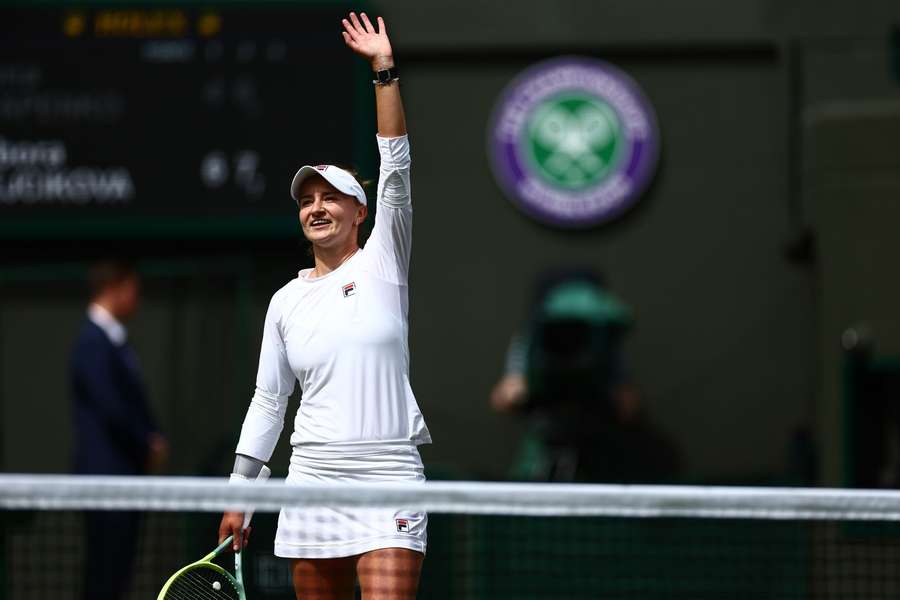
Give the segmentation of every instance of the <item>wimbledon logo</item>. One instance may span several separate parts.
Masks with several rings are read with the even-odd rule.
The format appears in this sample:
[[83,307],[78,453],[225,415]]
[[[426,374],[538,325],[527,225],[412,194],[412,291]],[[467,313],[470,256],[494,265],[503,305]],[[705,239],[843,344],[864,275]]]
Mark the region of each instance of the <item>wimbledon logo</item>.
[[636,201],[651,179],[656,166],[658,151],[658,135],[655,116],[649,104],[634,82],[619,70],[601,61],[579,58],[562,58],[542,62],[528,69],[509,85],[495,111],[489,134],[489,146],[495,177],[514,203],[527,213],[545,223],[566,227],[585,227],[606,221],[621,213]]

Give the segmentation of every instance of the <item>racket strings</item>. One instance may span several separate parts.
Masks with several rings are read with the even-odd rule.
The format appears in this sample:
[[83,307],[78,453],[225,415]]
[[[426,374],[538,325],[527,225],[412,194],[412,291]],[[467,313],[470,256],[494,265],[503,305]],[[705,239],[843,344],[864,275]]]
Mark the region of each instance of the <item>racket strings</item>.
[[[189,570],[178,577],[166,591],[165,600],[239,600],[239,595],[237,590],[229,579],[213,569],[207,568],[199,568]],[[214,582],[220,583],[220,589],[215,589]]]

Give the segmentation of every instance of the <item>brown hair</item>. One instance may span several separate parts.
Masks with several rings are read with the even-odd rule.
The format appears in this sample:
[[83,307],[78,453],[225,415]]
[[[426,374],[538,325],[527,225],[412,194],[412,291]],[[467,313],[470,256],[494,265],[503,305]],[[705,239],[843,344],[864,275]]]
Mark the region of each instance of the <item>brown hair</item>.
[[123,260],[115,260],[111,259],[98,262],[91,266],[88,272],[88,285],[91,298],[96,298],[108,289],[127,280],[139,276],[133,263]]
[[[354,165],[337,164],[336,166],[350,173],[363,189],[368,197],[369,189],[375,181],[371,179],[363,179],[360,174],[358,169]],[[363,227],[364,224],[368,222],[368,216],[365,221],[358,226],[357,235],[357,242],[359,247],[362,248],[371,232],[370,229]]]
[[355,166],[346,164],[336,164],[335,166],[346,171],[351,174],[358,183],[363,187],[364,191],[368,191],[368,188],[372,186],[375,181],[371,179],[363,179],[360,174],[358,169]]

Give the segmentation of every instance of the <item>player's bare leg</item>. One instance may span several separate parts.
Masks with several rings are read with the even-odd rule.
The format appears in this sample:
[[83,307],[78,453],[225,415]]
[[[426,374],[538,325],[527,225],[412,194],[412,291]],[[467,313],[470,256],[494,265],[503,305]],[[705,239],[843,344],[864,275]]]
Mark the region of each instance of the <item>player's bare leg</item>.
[[416,551],[399,548],[387,548],[371,551],[360,556],[357,567],[363,600],[415,600],[424,555]]
[[347,557],[330,559],[296,559],[292,561],[292,577],[297,600],[353,600],[355,594],[356,572],[357,557]]

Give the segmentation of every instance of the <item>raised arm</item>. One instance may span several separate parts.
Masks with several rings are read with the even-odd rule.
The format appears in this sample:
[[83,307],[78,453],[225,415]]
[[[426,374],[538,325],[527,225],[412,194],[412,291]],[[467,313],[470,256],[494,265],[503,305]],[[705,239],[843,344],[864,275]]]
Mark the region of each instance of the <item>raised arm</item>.
[[[351,11],[348,19],[341,20],[345,29],[342,33],[345,42],[351,50],[369,62],[374,72],[385,70],[395,67],[393,52],[382,17],[377,17],[377,31],[365,13],[360,13],[359,17]],[[407,133],[405,118],[398,80],[393,80],[388,83],[375,85],[378,134],[383,137],[401,137]]]

